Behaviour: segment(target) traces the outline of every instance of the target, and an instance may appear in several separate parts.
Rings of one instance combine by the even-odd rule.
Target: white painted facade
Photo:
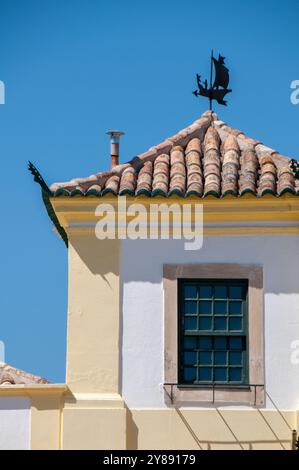
[[[298,350],[299,330],[299,236],[257,236],[205,237],[202,249],[198,251],[184,251],[184,240],[123,240],[121,244],[121,272],[122,338],[122,395],[129,408],[165,408],[163,387],[164,363],[164,323],[162,278],[163,264],[210,263],[234,263],[262,265],[264,274],[264,322],[265,354],[265,387],[275,404],[281,409],[290,410],[299,408],[299,363],[292,363],[291,358],[296,339]],[[268,398],[266,407],[274,407]]]
[[[0,450],[28,450],[30,447],[30,411],[31,401],[29,398],[21,397],[0,397]]]

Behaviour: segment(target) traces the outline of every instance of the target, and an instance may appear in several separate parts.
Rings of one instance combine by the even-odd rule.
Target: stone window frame
[[[165,401],[169,404],[189,403],[198,404],[209,404],[213,403],[249,405],[263,406],[265,401],[264,380],[264,323],[263,288],[263,269],[262,265],[219,263],[203,264],[163,264],[164,313],[164,379]],[[248,368],[249,384],[258,384],[258,387],[234,386],[236,387],[217,386],[213,392],[212,386],[188,386],[178,385],[178,347],[179,343],[178,332],[178,279],[248,279]]]

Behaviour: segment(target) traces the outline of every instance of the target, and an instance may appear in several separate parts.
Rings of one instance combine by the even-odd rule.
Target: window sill
[[[232,384],[217,384],[213,385],[195,384],[180,384],[164,383],[165,399],[166,403],[171,404],[186,404],[190,403],[195,404],[233,404],[255,406],[263,406],[265,401],[263,384]]]

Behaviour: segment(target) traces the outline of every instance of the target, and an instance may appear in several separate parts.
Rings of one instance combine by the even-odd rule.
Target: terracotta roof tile
[[[128,167],[122,173],[120,181],[119,194],[122,195],[128,194],[129,195],[134,195],[136,187],[136,172],[134,168],[132,167]]]
[[[222,196],[229,194],[237,196],[238,194],[238,181],[240,162],[240,150],[239,146],[235,137],[230,136],[225,139],[222,148],[223,159],[222,166]]]
[[[100,195],[102,188],[101,186],[97,184],[92,184],[94,185],[91,185],[87,191],[87,195]]]
[[[169,195],[173,194],[184,195],[186,187],[186,167],[184,149],[180,146],[176,146],[172,148],[170,155],[170,172]]]
[[[169,172],[169,161],[170,159],[168,154],[160,154],[156,159],[154,163],[153,179],[152,188],[153,194],[168,194]]]
[[[270,156],[265,155],[260,158],[261,172],[259,184],[259,195],[263,195],[268,193],[275,194],[276,192],[277,170],[274,162]]]
[[[120,183],[120,176],[116,175],[112,175],[106,180],[103,192],[103,194],[111,193],[116,195],[117,193],[118,195],[118,191]]]
[[[186,160],[187,178],[187,182],[186,195],[197,195],[201,197],[203,193],[203,182],[202,159],[202,155],[201,142],[198,138],[194,138],[188,142],[185,152]]]
[[[248,192],[260,197],[266,194],[281,195],[287,192],[299,195],[299,185],[289,167],[291,158],[283,156],[271,148],[220,121],[214,112],[207,111],[194,123],[146,151],[134,157],[127,163],[116,166],[110,170],[83,178],[74,179],[65,183],[56,183],[51,186],[52,196],[100,196],[110,193],[116,195],[137,195],[144,194],[148,196],[162,195],[167,196],[175,194],[185,197],[190,195],[224,197],[228,195],[241,196]]]
[[[294,176],[291,169],[287,166],[286,166],[279,168],[278,175],[278,194],[281,195],[287,192],[291,193],[292,194],[296,194],[295,187],[295,183]]]
[[[141,194],[145,194],[150,195],[151,193],[152,188],[153,170],[153,163],[150,161],[146,161],[143,166],[139,172],[137,183],[137,187],[136,192],[137,195]]]
[[[249,149],[244,151],[241,158],[241,168],[239,182],[239,191],[241,196],[246,193],[256,194],[256,185],[258,177],[258,165],[259,167],[258,159],[256,153],[253,149]]]

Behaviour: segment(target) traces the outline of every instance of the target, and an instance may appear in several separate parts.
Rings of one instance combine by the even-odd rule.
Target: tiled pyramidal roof
[[[299,180],[295,181],[293,173],[289,166],[291,158],[283,156],[276,151],[244,135],[241,131],[231,128],[217,118],[215,113],[207,111],[190,126],[182,130],[177,134],[133,158],[130,162],[116,166],[111,170],[93,175],[86,178],[74,179],[65,183],[55,183],[50,188],[53,196],[102,196],[108,193],[116,195],[142,195],[153,196],[157,195],[168,196],[175,194],[183,197],[193,195],[204,197],[211,195],[218,197],[223,197],[229,194],[235,196],[241,196],[247,192],[259,197],[266,194],[281,195],[287,192],[299,195]]]

